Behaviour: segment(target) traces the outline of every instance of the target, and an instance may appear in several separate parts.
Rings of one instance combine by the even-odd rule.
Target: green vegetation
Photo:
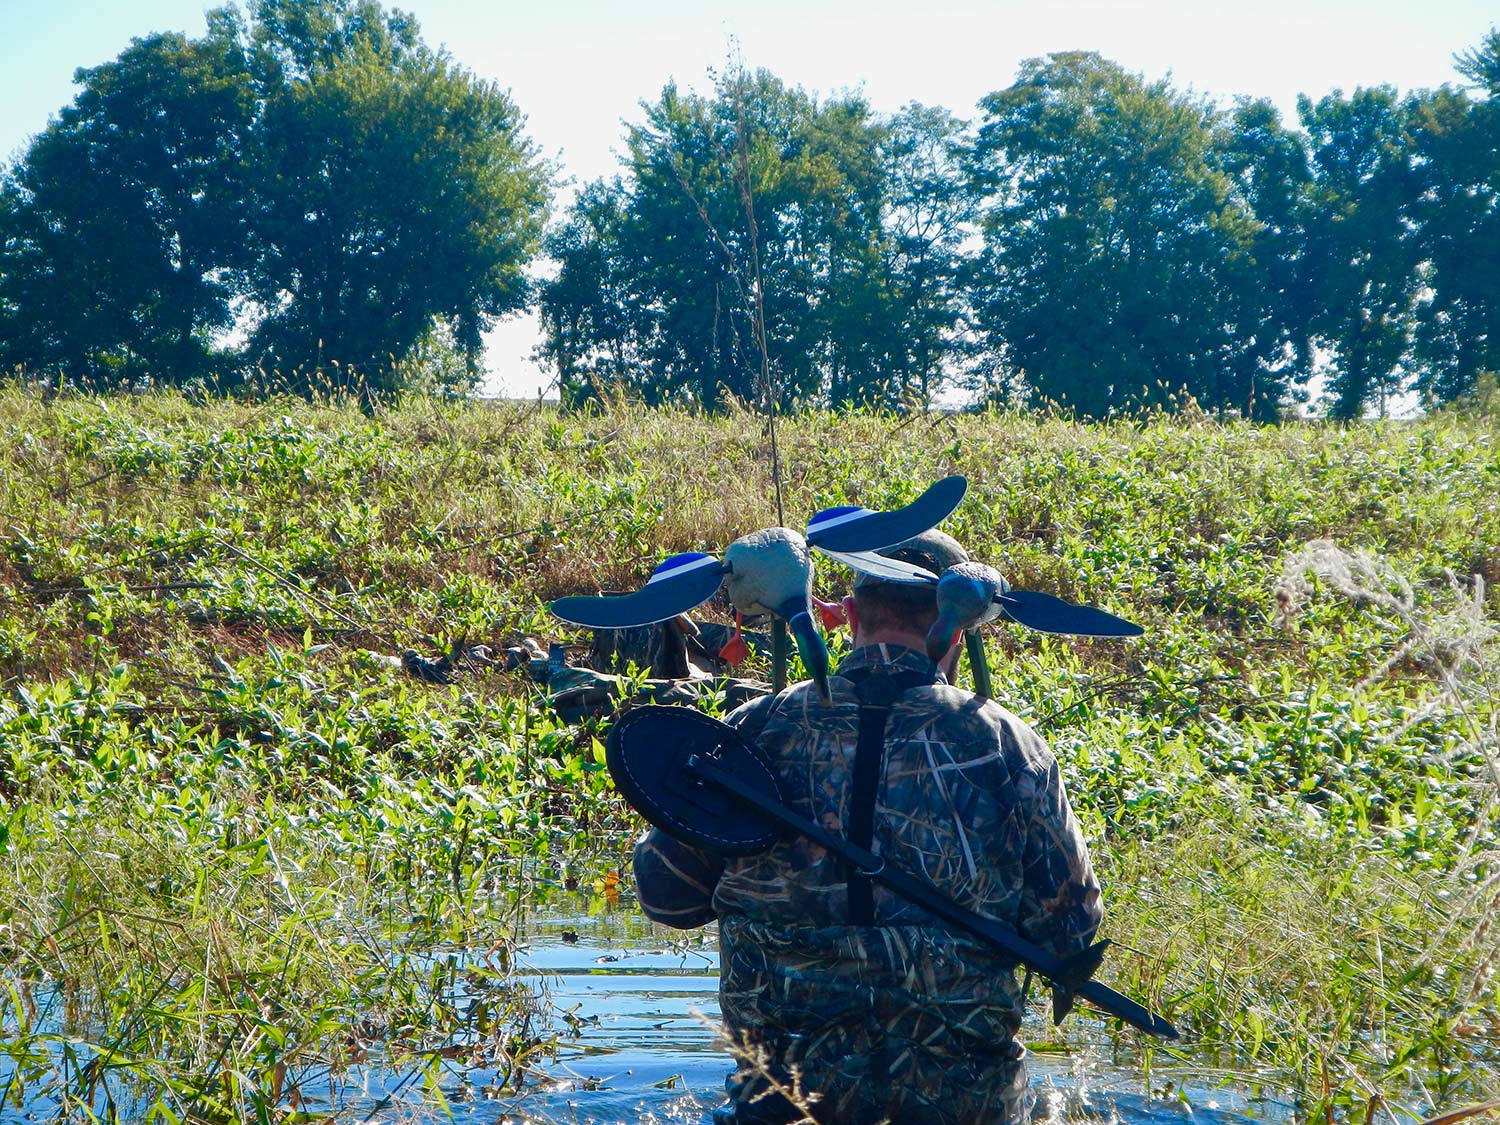
[[[522,130],[522,116],[507,94],[423,44],[414,19],[369,0],[257,0],[244,16],[235,5],[213,10],[203,39],[161,33],[137,39],[115,60],[76,73],[81,90],[0,180],[0,365],[93,389],[127,388],[143,381],[232,385],[251,377],[302,393],[324,386],[382,391],[411,381],[402,360],[436,350],[449,357],[446,381],[466,389],[478,380],[482,330],[527,302],[523,269],[537,248],[547,211],[551,174]]]
[[[514,919],[556,888],[597,879],[601,906],[637,823],[607,787],[593,729],[560,726],[528,683],[494,670],[442,687],[407,678],[376,654],[558,634],[543,605],[557,594],[636,584],[666,552],[709,547],[776,520],[765,427],[750,413],[707,417],[614,404],[586,416],[508,405],[415,401],[390,412],[286,399],[195,405],[174,393],[43,401],[13,385],[0,392],[0,749],[0,1045],[8,1109],[173,1120],[275,1120],[307,1112],[359,1062],[487,1059],[520,1077],[546,1050],[550,1021],[508,972]],[[1091,428],[1044,416],[799,415],[779,427],[789,521],[832,503],[900,504],[945,471],[967,474],[972,493],[947,527],[1018,584],[1104,605],[1147,626],[1137,643],[1069,642],[995,628],[986,635],[999,695],[1054,743],[1107,886],[1110,982],[1168,1013],[1189,1035],[1171,1052],[1118,1036],[1118,1051],[1146,1050],[1154,1087],[1171,1063],[1293,1095],[1303,1117],[1366,1122],[1452,1109],[1500,1095],[1500,1019],[1493,982],[1500,881],[1493,824],[1500,809],[1495,582],[1500,579],[1500,451],[1488,422],[1446,415],[1404,425],[1266,428],[1153,415]],[[1115,1039],[1109,1028],[1071,1019],[1057,1034],[1073,1044]],[[820,594],[836,594],[846,576],[824,567]]]
[[[1206,409],[1267,421],[1308,400],[1313,376],[1323,376],[1320,410],[1343,420],[1386,411],[1403,394],[1443,403],[1472,392],[1483,373],[1500,365],[1500,289],[1489,259],[1469,248],[1496,244],[1500,191],[1500,31],[1456,62],[1471,88],[1399,93],[1388,85],[1302,100],[1293,126],[1266,100],[1239,99],[1228,109],[1084,51],[1024,61],[1013,83],[982,98],[972,122],[918,103],[880,116],[856,93],[819,100],[764,73],[731,66],[708,97],[667,86],[631,128],[619,175],[586,185],[546,247],[561,268],[540,290],[546,341],[565,399],[580,400],[624,386],[648,401],[718,405],[724,397],[805,405],[894,404],[956,386],[992,403],[1055,403],[1091,419],[1194,400]],[[777,377],[769,390],[754,379],[762,366]]]

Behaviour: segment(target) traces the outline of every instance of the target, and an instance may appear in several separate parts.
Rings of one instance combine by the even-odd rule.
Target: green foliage
[[[1494,95],[1479,101],[1447,89],[1411,99],[1409,111],[1412,148],[1416,158],[1419,195],[1407,213],[1423,282],[1431,296],[1418,304],[1415,350],[1420,362],[1417,387],[1429,401],[1451,402],[1471,392],[1484,372],[1500,369],[1500,266],[1493,255],[1475,250],[1500,241],[1500,102]],[[1487,42],[1492,68],[1496,43],[1493,33]]]
[[[1316,171],[1317,210],[1311,222],[1308,251],[1317,288],[1313,330],[1334,349],[1330,413],[1337,418],[1358,418],[1368,406],[1384,415],[1391,398],[1403,389],[1419,281],[1411,241],[1406,235],[1405,211],[1418,197],[1406,127],[1406,113],[1393,87],[1359,89],[1348,99],[1337,93],[1319,100],[1299,99],[1299,111]]]
[[[728,397],[744,401],[847,403],[896,400],[908,391],[935,391],[942,379],[945,338],[956,322],[955,281],[965,190],[953,171],[949,149],[961,126],[945,113],[912,107],[887,127],[859,97],[848,95],[822,102],[767,75],[733,69],[709,99],[668,86],[631,131],[626,177],[588,185],[548,246],[561,268],[541,296],[546,354],[558,367],[566,398],[574,402],[614,386],[653,402],[694,402],[714,408]]]
[[[543,344],[567,404],[620,395],[654,404],[894,405],[962,388],[991,403],[1051,403],[1085,417],[1159,406],[1271,420],[1319,395],[1316,411],[1341,420],[1454,401],[1500,360],[1500,177],[1496,31],[1454,60],[1468,87],[1398,93],[1387,85],[1300,101],[1300,131],[1286,127],[1268,101],[1243,98],[1228,110],[1083,51],[1026,61],[1013,83],[983,98],[976,130],[937,106],[877,115],[857,93],[823,99],[734,64],[705,96],[667,85],[631,127],[621,175],[583,186],[565,220],[543,234],[552,180],[508,95],[424,45],[414,18],[370,0],[260,0],[210,13],[206,36],[147,35],[111,62],[78,72],[81,91],[0,179],[0,370],[87,389],[137,389],[155,383],[305,394],[471,389],[477,381],[484,329],[539,297]],[[544,248],[558,269],[532,294],[525,267]]]
[[[594,726],[562,727],[525,682],[494,672],[435,687],[399,674],[388,656],[461,638],[503,647],[525,633],[574,641],[544,613],[552,596],[638,583],[665,553],[721,545],[774,517],[768,458],[756,416],[655,412],[605,403],[592,414],[424,399],[377,415],[289,400],[193,406],[176,393],[41,403],[12,387],[0,392],[0,847],[0,956],[13,999],[0,1003],[5,1049],[39,1112],[71,1096],[99,1112],[239,1120],[296,1105],[314,1076],[382,1060],[418,1066],[457,1046],[488,1066],[510,1056],[519,1074],[545,1057],[547,1013],[508,973],[510,920],[583,872],[621,866],[638,823],[610,790]],[[780,432],[789,518],[838,502],[899,505],[945,470],[967,474],[972,493],[946,526],[1016,584],[1099,604],[1144,624],[1146,636],[1129,644],[1067,640],[996,627],[985,636],[1000,698],[1042,730],[1057,752],[1106,889],[1109,982],[1150,1001],[1190,1031],[1179,1056],[1197,1069],[1287,1092],[1305,1119],[1365,1121],[1372,1102],[1416,1118],[1496,1096],[1500,1025],[1492,979],[1496,901],[1496,641],[1500,459],[1488,422],[1446,414],[1405,425],[1261,427],[1150,416],[1098,426],[1001,413],[907,418],[849,412],[788,417]],[[1070,1020],[1059,1033],[1078,1047],[1115,1037],[1096,1023]],[[817,593],[838,595],[848,577],[824,567]]]
[[[1500,363],[1500,256],[1479,250],[1497,244],[1500,100],[1446,88],[1400,96],[1388,86],[1301,100],[1301,132],[1285,126],[1270,102],[1243,98],[1227,111],[1088,52],[1028,60],[1013,84],[984,98],[975,132],[943,110],[915,105],[883,118],[849,96],[820,103],[766,75],[731,70],[707,99],[669,86],[634,128],[622,176],[588,185],[547,244],[561,269],[543,291],[544,356],[556,365],[565,401],[576,404],[608,388],[655,403],[760,399],[763,365],[785,401],[837,405],[924,398],[959,381],[991,402],[1050,402],[1086,417],[1170,405],[1269,420],[1320,395],[1319,411],[1342,420],[1454,399]],[[1484,88],[1493,70],[1494,35],[1457,60],[1462,73]]]
[[[256,230],[260,251],[251,288],[258,305],[270,311],[251,338],[248,355],[265,369],[351,367],[370,390],[390,390],[402,359],[439,324],[446,325],[468,362],[471,383],[477,380],[482,328],[526,303],[522,270],[538,244],[548,188],[546,174],[520,130],[520,114],[505,93],[454,66],[446,57],[409,43],[398,50],[360,32],[333,60],[317,66],[309,79],[273,87],[265,110],[257,168],[260,215]]]
[[[200,41],[169,34],[137,39],[115,61],[77,72],[82,92],[39,137],[0,187],[0,367],[23,365],[37,372],[64,375],[85,386],[116,389],[147,377],[185,379],[223,369],[213,338],[231,325],[238,278],[249,263],[244,244],[251,209],[243,176],[244,148],[256,97],[233,22],[220,14]]]
[[[395,389],[418,343],[445,331],[465,358],[468,384],[475,380],[483,328],[527,301],[522,270],[538,246],[550,181],[507,94],[422,45],[414,21],[368,0],[262,0],[246,23],[233,7],[213,12],[203,40],[162,34],[135,41],[117,60],[78,74],[83,91],[28,148],[0,190],[0,366],[102,389],[127,388],[142,381],[229,380],[256,371],[299,393],[329,385],[352,391]]]
[[[1258,224],[1216,165],[1212,110],[1162,83],[1149,84],[1096,55],[1074,52],[1026,62],[1014,86],[986,97],[972,158],[976,179],[988,196],[983,211],[985,251],[977,266],[974,299],[992,370],[988,381],[1001,394],[1021,389],[1092,418],[1189,394],[1206,407],[1273,414],[1285,391],[1265,362],[1278,334],[1258,339],[1237,300],[1256,285],[1249,257]]]

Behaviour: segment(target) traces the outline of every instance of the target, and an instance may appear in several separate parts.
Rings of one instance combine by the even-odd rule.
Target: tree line
[[[540,292],[545,344],[568,398],[585,399],[622,384],[650,401],[776,398],[780,403],[894,403],[957,385],[993,402],[1055,402],[1085,417],[1194,400],[1204,408],[1267,419],[1307,396],[1316,375],[1336,418],[1383,410],[1401,395],[1442,403],[1466,394],[1500,365],[1500,32],[1456,60],[1470,87],[1400,94],[1387,86],[1299,101],[1299,128],[1289,127],[1269,100],[1242,99],[1225,109],[1086,52],[1028,60],[1012,85],[983,99],[973,122],[917,103],[885,116],[851,93],[820,101],[764,72],[729,71],[707,97],[667,87],[630,129],[621,174],[586,186],[546,242],[559,270]],[[762,365],[777,376],[762,387]]]
[[[294,390],[330,376],[380,392],[421,382],[473,386],[485,327],[528,305],[540,310],[545,358],[569,403],[623,391],[651,402],[883,405],[960,392],[993,403],[1053,402],[1086,417],[1193,400],[1205,408],[1269,419],[1321,387],[1327,413],[1349,419],[1413,397],[1431,405],[1467,395],[1500,363],[1500,30],[1455,59],[1464,84],[1402,95],[1388,85],[1300,101],[1294,127],[1268,101],[1243,98],[1226,108],[1084,52],[1028,60],[1009,86],[983,98],[972,121],[920,103],[880,115],[857,93],[820,98],[764,72],[731,66],[705,95],[668,85],[629,126],[619,173],[581,186],[564,215],[547,226],[553,181],[509,96],[425,45],[413,19],[368,0],[263,0],[210,13],[207,35],[138,38],[113,62],[77,73],[82,89],[0,180],[0,367],[101,388],[211,376],[225,384],[273,370]]]

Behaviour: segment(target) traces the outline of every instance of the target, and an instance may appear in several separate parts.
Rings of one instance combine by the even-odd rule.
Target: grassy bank
[[[382,656],[561,635],[543,608],[555,595],[635,585],[666,552],[719,546],[777,520],[767,435],[758,419],[617,410],[586,418],[515,405],[417,403],[379,415],[296,402],[191,404],[173,395],[40,402],[12,388],[0,394],[0,800],[0,951],[10,988],[0,999],[13,1105],[198,1119],[281,1117],[361,1060],[472,1057],[523,1071],[547,1047],[535,1005],[509,974],[508,936],[517,913],[552,888],[605,883],[635,822],[607,788],[591,730],[562,726],[523,679],[493,670],[436,686],[405,677]],[[1107,888],[1112,984],[1151,999],[1190,1031],[1182,1059],[1290,1093],[1308,1117],[1422,1116],[1500,1095],[1500,1026],[1491,974],[1500,891],[1495,842],[1500,449],[1483,423],[1448,419],[1339,429],[1147,419],[1089,428],[1035,417],[811,416],[779,427],[787,523],[832,503],[901,504],[946,471],[968,475],[972,493],[946,527],[1018,585],[1100,604],[1147,626],[1131,644],[1063,641],[998,628],[986,634],[1000,697],[1040,727],[1056,748]],[[461,972],[433,949],[475,950]],[[846,577],[828,566],[819,593],[836,595]]]

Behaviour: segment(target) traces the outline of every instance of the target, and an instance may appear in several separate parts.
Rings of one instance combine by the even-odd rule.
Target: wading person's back
[[[1015,1039],[1022,1013],[1020,972],[988,944],[948,929],[922,909],[873,884],[806,839],[777,843],[769,852],[725,862],[654,831],[636,849],[638,895],[647,914],[669,925],[692,926],[720,920],[722,1018],[740,1056],[724,1118],[739,1123],[792,1121],[803,1115],[785,1091],[809,1094],[814,1117],[823,1122],[970,1123],[1024,1121],[1029,1109],[1023,1048]],[[924,636],[937,615],[932,588],[861,579],[846,603],[855,646],[831,679],[828,704],[808,682],[746,705],[729,718],[772,761],[787,808],[874,851],[975,912],[1000,921],[1061,958],[1086,948],[1101,918],[1099,889],[1050,751],[1030,728],[999,705],[952,687],[924,652]],[[896,553],[937,573],[963,555],[947,536],[931,533]]]

